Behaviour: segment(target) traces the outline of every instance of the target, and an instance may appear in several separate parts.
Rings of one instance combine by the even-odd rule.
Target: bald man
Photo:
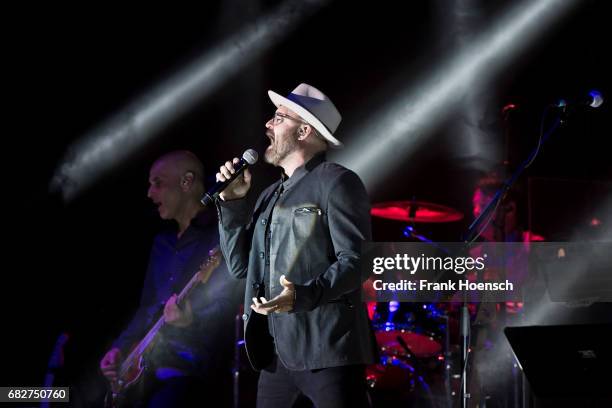
[[[116,381],[118,367],[133,345],[142,339],[162,312],[166,323],[152,349],[145,357],[147,368],[143,387],[132,387],[130,406],[153,407],[170,406],[174,407],[191,406],[207,399],[205,390],[209,389],[222,398],[231,398],[231,369],[230,365],[233,341],[233,318],[238,309],[240,295],[237,282],[229,278],[226,271],[214,271],[208,283],[197,287],[183,307],[179,308],[176,303],[176,295],[198,270],[200,264],[209,257],[209,250],[218,245],[217,223],[214,211],[205,210],[200,203],[204,190],[204,172],[202,162],[190,151],[174,151],[159,158],[150,168],[148,197],[157,207],[161,219],[175,221],[175,229],[157,234],[151,252],[139,309],[128,327],[113,344],[101,361],[100,368],[109,381]],[[223,261],[219,269],[226,268]]]

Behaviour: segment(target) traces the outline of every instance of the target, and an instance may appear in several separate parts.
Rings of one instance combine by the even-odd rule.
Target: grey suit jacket
[[[286,367],[293,370],[315,369],[354,364],[372,364],[376,358],[375,341],[364,305],[361,300],[360,287],[368,276],[361,276],[360,263],[360,249],[362,241],[371,239],[370,210],[369,198],[361,181],[355,173],[337,164],[326,162],[324,155],[318,155],[294,172],[291,178],[277,182],[266,189],[253,206],[248,198],[226,202],[218,202],[221,247],[232,276],[247,279],[245,298],[245,343],[250,362],[255,370],[263,369],[270,361],[274,352]],[[255,313],[250,307],[254,296],[264,296],[264,268],[269,261],[270,286],[267,294],[273,298],[283,290],[277,278],[284,274],[296,287],[295,309],[290,313],[272,314],[268,317]],[[276,201],[269,223],[267,207],[271,199]],[[269,233],[269,251],[265,244],[265,234]],[[278,188],[282,181],[284,189],[279,196]]]

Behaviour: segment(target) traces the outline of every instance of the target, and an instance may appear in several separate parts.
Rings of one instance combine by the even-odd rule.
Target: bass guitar
[[[136,345],[125,359],[121,363],[118,371],[117,380],[110,383],[110,389],[105,398],[105,406],[108,408],[116,408],[122,406],[126,400],[126,395],[130,389],[137,388],[134,386],[141,381],[145,367],[143,356],[151,349],[160,330],[165,324],[163,314],[149,330],[142,340]],[[176,301],[178,306],[182,306],[191,293],[193,289],[201,283],[206,283],[214,270],[218,267],[221,261],[221,254],[219,248],[217,247],[209,251],[209,258],[203,262],[198,270],[178,295]]]

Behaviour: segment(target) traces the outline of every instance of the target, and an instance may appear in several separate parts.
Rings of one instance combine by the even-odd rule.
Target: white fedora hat
[[[341,147],[342,143],[333,136],[341,120],[341,116],[337,109],[329,98],[315,87],[301,82],[286,98],[273,91],[269,90],[268,94],[275,107],[284,106],[293,111],[311,125],[334,147]]]

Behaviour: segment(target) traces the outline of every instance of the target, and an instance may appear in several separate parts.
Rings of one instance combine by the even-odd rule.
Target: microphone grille
[[[253,149],[249,149],[244,152],[242,157],[249,165],[253,165],[257,162],[258,158],[258,153]]]
[[[604,100],[603,96],[600,92],[596,90],[592,90],[589,94],[591,98],[589,105],[590,106],[594,108],[597,108],[603,104]]]

